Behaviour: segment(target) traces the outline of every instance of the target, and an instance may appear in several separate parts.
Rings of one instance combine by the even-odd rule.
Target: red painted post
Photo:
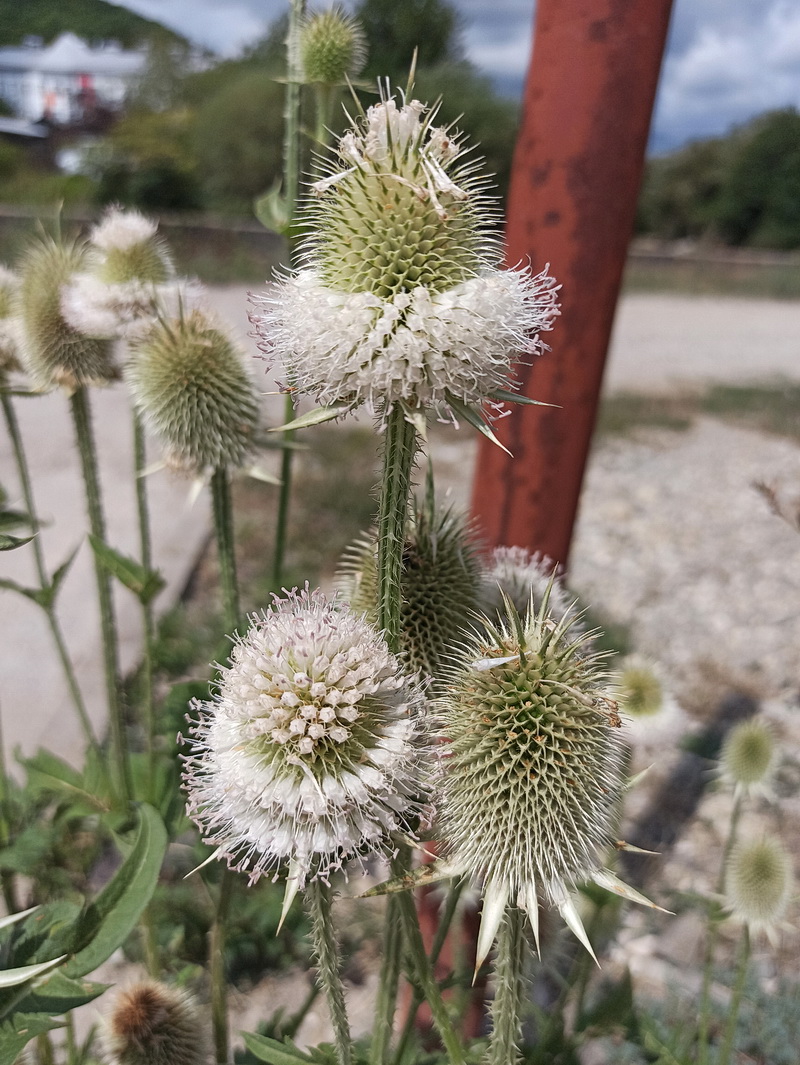
[[[629,240],[632,232],[653,103],[673,0],[537,0],[534,51],[525,91],[522,125],[516,148],[508,202],[507,263],[511,266],[530,260],[536,271],[549,261],[552,274],[562,283],[562,315],[548,339],[553,349],[519,372],[522,393],[560,406],[556,409],[517,406],[496,426],[499,437],[513,454],[513,460],[487,441],[481,440],[471,505],[490,546],[517,545],[541,552],[566,565],[584,469],[594,424],[605,359]]]

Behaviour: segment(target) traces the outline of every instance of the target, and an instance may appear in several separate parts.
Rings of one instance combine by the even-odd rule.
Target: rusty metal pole
[[[521,392],[560,408],[516,407],[497,427],[498,434],[513,456],[513,460],[487,441],[481,440],[471,505],[490,546],[517,545],[541,552],[566,565],[626,253],[633,226],[653,103],[673,0],[537,0],[533,59],[526,84],[522,123],[515,153],[508,203],[507,264],[530,260],[536,270],[549,261],[552,274],[562,283],[562,314],[548,338],[553,349],[520,371]]]

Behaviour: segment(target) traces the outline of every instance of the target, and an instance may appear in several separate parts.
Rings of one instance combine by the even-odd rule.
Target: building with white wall
[[[37,39],[30,39],[21,46],[0,48],[0,97],[10,105],[18,116],[36,122],[45,119],[59,125],[65,125],[81,121],[88,111],[98,107],[119,111],[131,86],[144,69],[147,59],[146,50],[125,51],[115,42],[108,42],[97,48],[92,47],[72,33],[64,33],[46,47]]]

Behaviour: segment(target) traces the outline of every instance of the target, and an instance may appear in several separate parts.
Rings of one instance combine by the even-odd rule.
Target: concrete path
[[[800,302],[697,299],[667,295],[631,295],[621,303],[606,380],[607,390],[664,390],[699,380],[743,381],[781,375],[800,380]],[[56,393],[15,403],[29,453],[39,513],[48,523],[41,534],[49,567],[54,570],[79,543],[81,548],[59,598],[59,613],[93,721],[102,732],[105,710],[91,555],[85,540],[84,502],[66,399]],[[32,602],[8,592],[0,592],[0,707],[5,748],[31,753],[44,744],[77,764],[83,747],[80,732],[72,712],[44,616]],[[205,494],[191,508],[187,505],[188,483],[162,471],[150,477],[155,559],[169,583],[157,602],[161,610],[173,602],[181,591],[209,529],[209,510]],[[92,393],[111,544],[135,556],[138,547],[131,470],[131,421],[122,387],[118,386]],[[248,333],[246,290],[238,285],[213,290],[211,303],[251,354],[257,350]],[[139,657],[141,642],[138,604],[125,589],[117,588],[123,669],[131,669]],[[35,582],[30,550],[0,553],[0,575],[28,584]],[[9,440],[0,430],[0,483],[8,490],[13,505],[19,498]],[[463,485],[464,449],[438,456],[442,469],[455,462]],[[280,416],[280,400],[266,398],[272,425]],[[257,378],[264,365],[253,363]]]

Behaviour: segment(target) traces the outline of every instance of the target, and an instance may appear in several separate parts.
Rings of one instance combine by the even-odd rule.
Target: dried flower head
[[[340,602],[308,589],[275,599],[270,609],[252,619],[251,629],[234,643],[230,666],[222,670],[215,701],[194,704],[200,718],[191,731],[193,752],[187,757],[184,776],[190,814],[232,867],[248,871],[252,880],[289,862],[290,875],[300,886],[309,877],[324,876],[354,855],[387,848],[389,833],[406,828],[419,809],[415,800],[421,789],[420,753],[415,742],[415,720],[420,698],[416,684],[406,678],[382,638],[365,619]]]
[[[768,723],[756,716],[741,722],[732,728],[725,740],[721,751],[719,768],[721,777],[737,791],[746,795],[767,792],[777,763],[777,754],[773,732]]]
[[[304,20],[300,34],[300,52],[305,81],[331,86],[344,84],[348,78],[353,78],[362,70],[366,57],[366,44],[364,34],[358,21],[339,7],[335,6],[328,10],[313,13]]]
[[[130,388],[135,405],[159,437],[178,466],[197,468],[241,465],[252,447],[258,419],[258,407],[252,383],[244,367],[242,355],[220,328],[200,311],[192,311],[175,319],[158,321],[144,336],[133,343],[131,360],[125,369],[125,378]]]
[[[104,383],[118,376],[111,356],[111,347],[108,340],[84,335],[64,318],[61,303],[62,289],[87,268],[87,249],[86,244],[58,242],[46,237],[32,243],[23,259],[18,304],[22,360],[36,387],[44,389],[60,386],[73,391],[77,386]]]
[[[453,670],[439,701],[443,750],[440,792],[441,837],[445,843],[448,869],[484,879],[485,897],[478,955],[480,961],[488,951],[509,900],[527,911],[537,935],[539,901],[554,904],[577,936],[591,950],[570,892],[576,884],[589,879],[631,898],[642,899],[600,866],[602,850],[610,843],[620,789],[620,769],[623,744],[616,707],[607,684],[602,655],[587,650],[588,635],[572,632],[572,616],[550,617],[546,594],[538,612],[528,611],[523,621],[510,603],[504,621],[487,627],[488,637],[475,636],[470,662]]]
[[[755,933],[764,932],[772,940],[789,901],[792,884],[792,872],[790,856],[781,843],[771,836],[752,842],[741,842],[734,847],[726,866],[725,887],[726,902],[733,918],[747,925],[750,931]]]
[[[0,379],[5,376],[8,372],[19,369],[18,352],[19,343],[18,338],[18,329],[15,317],[16,303],[20,283],[19,277],[12,271],[0,263]]]
[[[534,610],[538,610],[547,593],[550,614],[558,620],[571,611],[573,615],[572,631],[575,635],[580,629],[580,624],[574,613],[575,597],[570,595],[556,573],[557,568],[554,562],[539,552],[533,553],[522,547],[500,547],[492,551],[482,579],[481,610],[492,620],[502,619],[506,614],[506,600],[510,600],[517,612],[523,617],[532,601]]]
[[[555,282],[545,272],[533,278],[528,270],[500,270],[493,204],[455,134],[434,124],[436,113],[415,100],[398,106],[393,98],[384,98],[344,135],[324,177],[312,186],[313,197],[305,206],[301,219],[307,233],[303,249],[305,267],[259,301],[262,312],[251,316],[264,352],[281,354],[291,384],[301,392],[310,392],[323,404],[366,405],[382,413],[397,401],[446,413],[448,406],[491,407],[493,394],[508,388],[511,363],[517,356],[537,354],[543,346],[538,334],[550,328],[557,312]]]
[[[445,661],[468,630],[477,608],[480,573],[475,531],[463,517],[449,508],[436,508],[429,502],[416,500],[410,517],[403,553],[400,618],[402,647],[410,669],[426,677],[437,678]],[[372,535],[356,542],[345,552],[337,575],[340,590],[355,611],[364,612],[373,623],[377,617],[378,582],[376,537]]]
[[[205,1065],[209,1047],[206,1024],[202,1013],[195,1001],[188,993],[154,981],[148,981],[132,986],[117,995],[112,1012],[105,1025],[105,1041],[107,1053],[112,1065]]]

